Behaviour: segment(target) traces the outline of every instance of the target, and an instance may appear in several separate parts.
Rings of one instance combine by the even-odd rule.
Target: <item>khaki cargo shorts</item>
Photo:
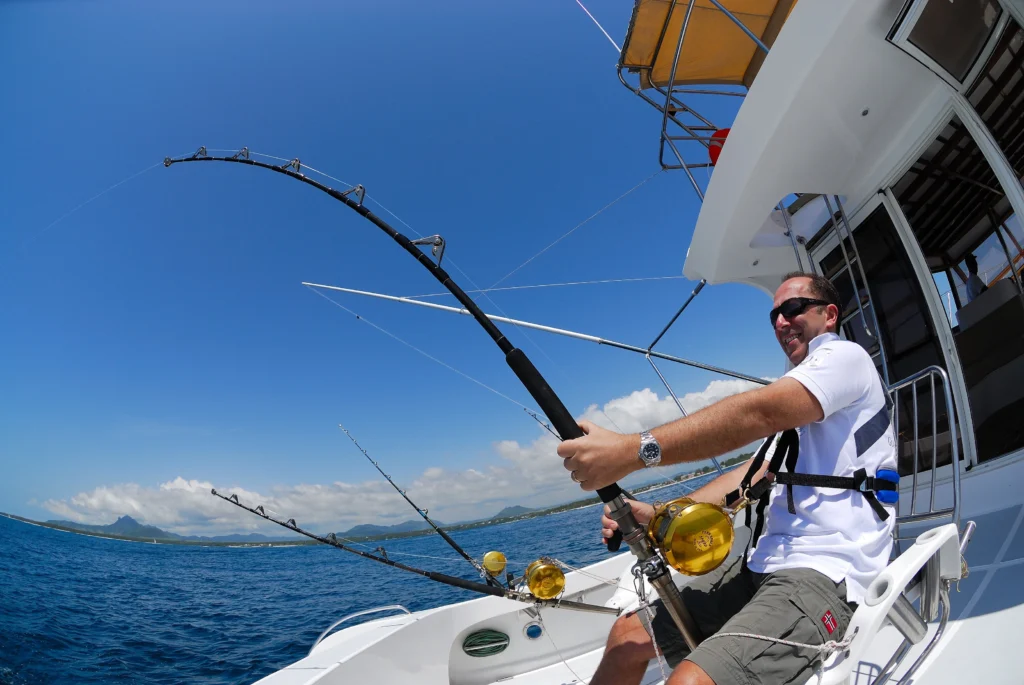
[[[705,637],[720,632],[750,633],[816,645],[843,638],[856,605],[847,602],[845,582],[837,584],[820,572],[810,569],[788,569],[769,574],[753,573],[738,558],[709,574],[698,578],[681,589],[683,600]],[[656,610],[653,626],[654,636],[659,649],[673,669],[685,658],[701,667],[718,685],[779,685],[785,683],[803,683],[811,674],[819,659],[817,651],[787,646],[755,638],[723,637],[705,641],[691,654],[669,614],[658,599],[650,605]]]

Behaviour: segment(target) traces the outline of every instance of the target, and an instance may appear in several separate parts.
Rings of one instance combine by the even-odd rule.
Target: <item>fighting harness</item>
[[[771,489],[776,484],[786,485],[788,513],[796,514],[793,492],[794,485],[836,489],[854,490],[862,493],[869,505],[883,522],[891,516],[881,503],[892,504],[898,500],[899,477],[897,472],[890,470],[879,470],[874,476],[868,475],[865,469],[859,469],[848,477],[828,475],[797,473],[795,470],[799,454],[799,437],[796,429],[790,429],[765,440],[759,448],[737,490],[726,495],[726,506],[732,506],[744,497],[751,503],[756,502],[756,522],[752,530],[750,548],[755,547],[763,529],[765,508],[769,505]],[[769,463],[766,474],[758,482],[751,484],[753,477],[762,468],[768,449],[777,440],[776,449]],[[747,506],[745,525],[750,528],[752,515],[751,508]],[[780,471],[784,463],[786,470]]]

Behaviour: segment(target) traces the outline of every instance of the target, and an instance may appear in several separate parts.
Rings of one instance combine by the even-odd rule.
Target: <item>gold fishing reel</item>
[[[491,577],[498,577],[505,570],[507,563],[505,555],[499,551],[490,551],[484,555],[482,562],[482,566]]]
[[[525,572],[525,582],[532,595],[542,600],[550,600],[561,594],[565,587],[565,574],[553,559],[542,557],[529,565]]]
[[[562,593],[565,587],[565,574],[555,560],[546,557],[542,557],[529,565],[525,571],[523,579],[530,593],[539,600],[552,600]],[[485,554],[481,564],[487,573],[493,577],[497,577],[505,570],[507,563],[505,555],[499,551],[492,551]]]
[[[721,565],[729,555],[734,539],[733,516],[747,504],[746,499],[742,499],[736,508],[731,509],[682,497],[657,506],[653,517],[648,526],[648,536],[670,566],[685,575],[693,576],[704,575]]]

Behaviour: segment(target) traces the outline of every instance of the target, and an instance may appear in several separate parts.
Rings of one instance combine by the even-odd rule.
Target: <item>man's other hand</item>
[[[579,438],[564,441],[557,447],[557,452],[564,460],[564,466],[570,473],[572,478],[584,491],[593,491],[612,484],[644,466],[638,456],[640,438],[637,434],[624,435],[607,430],[584,420],[578,423],[585,435]]]
[[[649,504],[632,500],[626,500],[630,506],[635,519],[642,526],[646,526],[654,516],[654,507]],[[605,505],[601,519],[602,531],[602,542],[606,544],[618,527],[616,522],[610,518],[610,505]]]

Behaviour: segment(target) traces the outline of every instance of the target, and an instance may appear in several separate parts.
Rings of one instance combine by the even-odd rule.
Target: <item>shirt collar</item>
[[[814,353],[816,349],[825,343],[840,339],[836,333],[826,332],[812,339],[808,345],[808,350],[807,357]]]

